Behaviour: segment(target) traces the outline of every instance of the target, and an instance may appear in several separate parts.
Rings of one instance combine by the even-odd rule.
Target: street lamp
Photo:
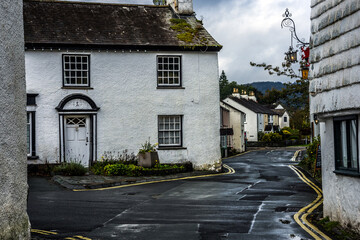
[[[299,51],[295,50],[297,51],[293,51],[293,47],[291,46],[290,45],[288,52],[285,53],[285,60],[290,63],[294,63],[297,62],[297,52]]]
[[[292,63],[294,63],[298,62],[297,57],[298,50],[294,51],[293,42],[294,38],[297,42],[297,47],[299,47],[301,51],[302,55],[301,57],[302,59],[300,63],[300,69],[302,73],[302,79],[308,79],[309,67],[310,66],[309,61],[309,43],[303,41],[298,38],[296,31],[295,23],[291,18],[292,14],[290,13],[288,9],[286,9],[284,14],[283,15],[284,18],[281,23],[281,28],[285,27],[289,28],[289,30],[291,34],[291,44],[289,48],[288,52],[285,53],[285,61],[286,61],[285,65],[290,67]]]

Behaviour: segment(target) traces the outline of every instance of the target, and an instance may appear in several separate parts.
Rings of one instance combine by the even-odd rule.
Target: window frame
[[[62,54],[62,87],[65,88],[90,88],[91,85],[90,78],[91,80],[90,75],[91,63],[90,54]],[[87,84],[80,84],[82,85],[76,84],[66,84],[65,79],[65,58],[66,56],[85,57],[87,57],[87,66],[88,64],[87,73]]]
[[[286,123],[287,123],[287,116],[284,116],[283,118],[283,122]]]
[[[37,158],[36,153],[36,145],[35,126],[35,111],[27,111],[27,128],[29,125],[29,131],[27,129],[27,154],[28,158]],[[29,136],[28,137],[28,132],[29,132]],[[28,142],[29,139],[29,144]],[[29,122],[28,120],[29,118]],[[29,146],[29,150],[28,148]]]
[[[334,151],[335,171],[333,172],[340,174],[356,176],[360,176],[359,165],[360,165],[359,160],[359,136],[358,132],[359,128],[359,120],[357,115],[347,115],[349,116],[335,117],[333,119],[334,145]],[[350,126],[352,120],[356,121],[356,148],[356,168],[351,167],[352,163],[351,154],[352,151],[350,143]],[[342,161],[343,159],[341,155],[342,154],[341,147],[341,124],[345,121],[346,133],[346,149],[348,158],[347,163],[347,167],[342,166]]]
[[[174,148],[183,148],[183,115],[158,115],[158,137],[159,149]],[[160,118],[162,118],[163,117],[179,117],[180,119],[180,131],[179,129],[180,135],[180,139],[179,137],[180,143],[178,144],[160,144]]]
[[[180,55],[157,55],[156,58],[156,77],[157,87],[158,89],[165,88],[163,89],[179,88],[183,88],[182,85],[182,56]],[[159,58],[166,58],[164,57],[168,58],[172,57],[172,58],[176,57],[179,58],[179,71],[178,69],[179,75],[179,83],[177,84],[159,84],[159,71],[163,71],[164,70],[159,70]],[[174,70],[173,71],[174,73]]]

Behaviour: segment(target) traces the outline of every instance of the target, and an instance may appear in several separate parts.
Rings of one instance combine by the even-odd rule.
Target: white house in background
[[[245,115],[244,123],[245,135],[248,141],[258,141],[258,132],[265,132],[265,130],[272,132],[278,125],[278,117],[277,113],[266,107],[256,102],[256,98],[253,92],[251,92],[249,97],[244,90],[240,96],[240,94],[237,89],[234,89],[233,95],[222,100],[227,104],[236,109],[244,113]]]
[[[281,129],[285,127],[290,127],[290,116],[286,109],[280,104],[277,104],[276,103],[275,108],[271,109],[279,115],[279,128]]]
[[[220,119],[221,124],[220,127],[221,147],[224,152],[223,157],[227,157],[228,150],[234,150],[237,152],[245,152],[245,133],[244,129],[245,113],[235,108],[223,101],[220,101],[220,109],[221,115]]]
[[[194,16],[191,0],[181,1],[172,1],[166,6],[151,6],[135,5],[24,0],[25,56],[27,90],[28,96],[28,147],[29,163],[51,163],[77,160],[88,166],[101,157],[105,151],[121,151],[125,149],[136,154],[141,146],[150,138],[151,143],[159,143],[159,157],[161,162],[168,163],[191,161],[196,169],[220,169],[219,98],[218,73],[218,53],[222,47],[215,41]],[[187,28],[175,30],[179,22]],[[186,39],[181,38],[180,33],[185,33]]]
[[[310,107],[311,121],[320,120],[319,124],[313,123],[316,137],[320,132],[321,140],[322,174],[322,184],[324,196],[324,216],[329,216],[332,221],[338,221],[342,226],[351,228],[360,234],[360,180],[359,157],[359,142],[360,131],[359,127],[360,105],[360,30],[359,26],[360,20],[360,5],[358,1],[327,1],[313,0],[311,6],[311,45],[310,100]]]

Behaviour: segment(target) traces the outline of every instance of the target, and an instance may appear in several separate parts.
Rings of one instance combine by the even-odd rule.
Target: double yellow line
[[[92,240],[92,239],[85,237],[77,235],[76,236],[64,238],[67,240],[80,240],[78,239],[85,240]]]
[[[57,233],[55,232],[48,231],[36,229],[31,229],[31,232],[34,233],[40,234],[43,235],[48,235],[46,236],[53,235],[57,235]]]
[[[307,220],[307,216],[310,214],[318,207],[322,204],[323,200],[322,190],[314,183],[307,178],[302,172],[292,165],[288,166],[297,174],[300,179],[308,185],[317,193],[317,197],[313,202],[308,205],[304,207],[298,212],[294,215],[294,218],[297,223],[316,240],[321,240],[325,239],[328,240],[332,240],[327,235],[320,231],[317,227],[312,224]],[[321,237],[318,236],[320,235]]]
[[[31,229],[31,232],[34,233],[35,233],[47,236],[56,235],[59,233],[55,232],[49,231],[37,229]],[[75,235],[77,236],[69,237],[64,238],[64,239],[69,240],[91,240],[91,238],[83,237],[85,236]]]

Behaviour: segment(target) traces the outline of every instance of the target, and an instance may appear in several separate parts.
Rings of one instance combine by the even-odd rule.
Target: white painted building
[[[237,152],[245,152],[245,131],[244,127],[245,119],[245,113],[235,108],[228,104],[223,101],[220,101],[221,113],[221,126],[220,131],[222,147],[223,149],[225,144],[223,145],[224,141],[229,149],[229,147]]]
[[[30,162],[41,163],[48,162],[52,163],[75,160],[80,161],[87,166],[101,157],[105,151],[122,151],[126,149],[137,154],[140,147],[150,138],[151,143],[159,143],[159,158],[162,163],[170,163],[191,161],[196,169],[219,169],[220,165],[219,117],[218,54],[221,47],[208,33],[190,12],[188,3],[185,12],[181,12],[181,1],[173,8],[169,6],[148,6],[109,4],[41,1],[27,0],[24,4],[25,40],[26,44],[26,75],[28,99],[28,153]],[[192,39],[181,40],[178,36],[179,32],[172,28],[179,16],[197,32]]]
[[[273,109],[271,109],[279,115],[279,125],[280,129],[284,128],[285,127],[290,127],[290,116],[286,109],[280,104],[277,104],[275,108]]]
[[[264,117],[268,118],[270,115],[270,121],[274,119],[277,114],[270,109],[256,102],[255,96],[249,96],[244,92],[240,95],[237,90],[233,94],[233,95],[223,100],[227,104],[237,109],[245,114],[244,124],[245,134],[248,141],[258,141],[258,132],[264,132],[268,121],[269,120],[265,121]],[[274,122],[269,123],[274,125]]]
[[[360,82],[360,60],[359,56],[360,50],[360,2],[355,0],[341,1],[332,1],[312,0],[311,23],[311,44],[310,101],[310,111],[316,137],[319,132],[321,137],[322,167],[322,182],[324,197],[324,216],[329,216],[332,221],[338,221],[342,226],[351,228],[360,233],[360,185],[359,148]],[[320,120],[319,124],[314,123],[316,119]]]

